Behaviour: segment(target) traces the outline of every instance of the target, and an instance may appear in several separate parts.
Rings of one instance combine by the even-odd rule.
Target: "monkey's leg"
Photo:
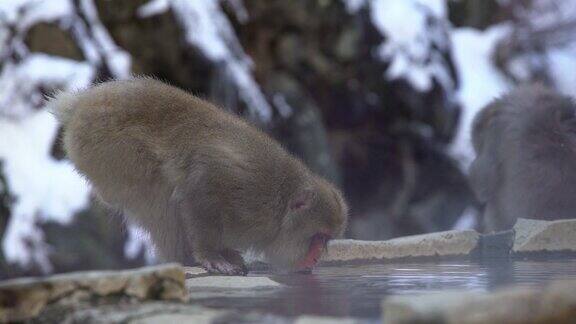
[[[237,265],[241,267],[244,273],[248,273],[248,270],[246,266],[243,258],[239,252],[235,250],[231,249],[225,249],[221,251],[222,258],[223,257],[229,262],[235,265]]]
[[[240,255],[235,251],[227,249],[223,249],[221,244],[222,230],[220,222],[206,217],[211,213],[204,213],[188,216],[192,218],[197,218],[193,222],[194,228],[191,232],[194,254],[197,261],[208,271],[214,273],[218,273],[232,275],[247,275],[247,269]]]
[[[203,189],[197,187],[192,190],[180,191],[181,209],[180,217],[189,235],[194,257],[207,271],[214,273],[218,273],[230,275],[247,275],[247,269],[240,255],[230,252],[222,246],[222,209],[209,202],[214,200],[207,196]]]

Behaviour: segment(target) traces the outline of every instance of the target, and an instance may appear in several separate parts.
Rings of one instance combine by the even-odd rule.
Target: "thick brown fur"
[[[510,229],[518,217],[551,220],[576,217],[576,106],[572,100],[540,85],[525,85],[496,100],[481,111],[475,118],[472,133],[472,140],[477,155],[470,168],[470,182],[478,198],[485,203],[485,229],[489,231]]]
[[[67,154],[79,172],[88,178],[103,201],[115,208],[123,210],[130,221],[137,223],[150,233],[160,255],[164,260],[191,264],[195,259],[211,271],[232,274],[247,273],[240,252],[252,249],[263,253],[274,266],[293,269],[306,253],[312,236],[319,232],[326,232],[336,237],[343,233],[347,220],[347,207],[341,193],[330,183],[313,174],[299,161],[268,136],[239,118],[184,91],[150,78],[135,78],[130,80],[106,82],[76,94],[62,93],[49,102],[50,108],[64,125],[64,144]]]

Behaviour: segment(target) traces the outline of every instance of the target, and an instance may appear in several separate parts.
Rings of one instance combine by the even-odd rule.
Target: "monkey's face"
[[[340,192],[330,183],[318,178],[314,180],[314,184],[297,192],[288,205],[278,237],[266,252],[268,260],[276,267],[295,271],[310,271],[316,264],[325,250],[330,239],[340,237],[346,228],[347,220],[347,206]]]

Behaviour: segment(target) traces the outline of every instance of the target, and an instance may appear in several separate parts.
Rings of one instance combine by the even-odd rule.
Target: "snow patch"
[[[343,0],[345,6],[348,13],[352,14],[356,14],[361,8],[365,6],[366,2],[366,0]]]
[[[138,18],[146,18],[164,13],[169,9],[170,5],[169,0],[152,0],[138,8],[137,13]]]
[[[144,230],[140,227],[136,225],[130,224],[126,224],[128,232],[128,238],[124,248],[124,253],[128,258],[133,259],[139,256],[141,251],[145,251],[144,257],[147,264],[154,264],[157,259],[156,252],[149,233]]]
[[[44,54],[32,54],[27,56],[21,61],[17,63],[7,61],[0,75],[0,117],[22,118],[43,105],[44,98],[38,90],[43,87],[50,89],[57,87],[64,87],[67,85],[75,85],[70,88],[79,88],[88,86],[93,78],[95,72],[92,66],[86,63],[71,60]]]
[[[479,222],[479,212],[476,208],[472,207],[467,207],[464,211],[461,216],[456,222],[453,227],[453,230],[464,230],[475,229]]]
[[[47,254],[48,250],[43,241],[43,235],[37,226],[38,222],[53,221],[65,224],[70,222],[74,214],[82,209],[87,205],[89,197],[89,186],[74,170],[73,166],[67,161],[58,161],[52,158],[50,153],[58,128],[58,124],[54,117],[47,111],[40,111],[27,118],[21,119],[0,118],[0,158],[4,163],[3,171],[12,194],[15,198],[12,215],[2,242],[2,248],[8,260],[26,266],[32,263],[38,264],[46,271],[50,270]]]
[[[576,73],[568,72],[566,71],[576,71],[576,43],[573,43],[567,46],[559,48],[552,48],[546,53],[549,64],[550,72],[549,74],[554,77],[554,84],[559,91],[566,95],[575,96],[576,82]]]
[[[278,94],[274,94],[273,98],[273,102],[279,113],[283,118],[287,118],[291,116],[293,113],[293,109],[287,102],[285,98],[282,94],[276,93]]]
[[[471,142],[470,133],[473,119],[477,112],[494,99],[510,88],[511,85],[499,71],[492,61],[492,57],[497,41],[506,36],[509,31],[509,27],[502,25],[496,25],[484,31],[480,31],[469,28],[463,28],[457,29],[452,33],[453,55],[461,84],[457,92],[457,97],[461,104],[463,109],[457,132],[449,151],[460,163],[463,169],[467,170],[475,155]]]
[[[240,90],[240,97],[248,106],[252,113],[256,114],[259,119],[264,122],[270,121],[272,116],[272,110],[260,88],[252,76],[252,70],[253,62],[244,52],[237,38],[230,22],[222,11],[218,0],[171,0],[170,3],[186,32],[186,40],[196,46],[212,61],[224,65],[228,73]]]
[[[0,38],[4,46],[0,50],[3,62],[0,79],[0,158],[3,162],[2,170],[15,201],[12,206],[11,215],[1,246],[8,261],[25,267],[35,264],[47,273],[52,270],[49,258],[50,248],[44,241],[44,236],[38,225],[43,222],[52,221],[64,224],[70,223],[75,213],[86,207],[89,202],[89,186],[74,170],[69,161],[57,161],[50,155],[59,126],[53,115],[43,109],[45,93],[58,89],[71,91],[88,86],[95,79],[96,69],[104,62],[109,65],[115,78],[129,75],[130,63],[129,56],[115,45],[98,19],[92,0],[80,0],[81,9],[88,19],[89,27],[76,15],[72,0],[37,1],[33,0],[0,1],[0,15],[4,22],[14,28],[0,28]],[[86,63],[49,55],[29,52],[23,40],[26,32],[30,27],[44,21],[54,22],[74,33],[87,59]]]
[[[72,9],[71,1],[67,0],[35,1],[25,0],[5,0],[0,2],[0,13],[5,23],[15,24],[19,32],[26,30],[31,26],[40,22],[48,22],[56,20],[70,13]]]
[[[86,34],[82,37],[85,49],[90,49],[99,53],[99,55],[92,54],[92,63],[100,63],[101,60],[105,60],[110,68],[112,73],[115,78],[126,78],[130,76],[131,66],[131,58],[129,54],[116,45],[107,31],[100,21],[93,0],[81,0],[80,7],[85,14],[89,24],[93,37],[87,37]],[[94,42],[94,44],[86,44],[89,42]]]
[[[236,17],[240,23],[244,24],[245,23],[250,19],[249,14],[245,6],[244,5],[243,0],[225,0],[232,8]]]
[[[448,72],[447,63],[442,53],[449,51],[450,44],[448,35],[449,27],[446,16],[446,4],[444,0],[375,0],[370,2],[354,0],[346,0],[345,4],[349,12],[355,13],[363,6],[369,5],[371,19],[374,25],[386,39],[378,48],[375,54],[385,61],[391,62],[385,76],[390,80],[405,79],[416,89],[422,92],[431,90],[434,78],[447,89],[454,89],[454,84]]]

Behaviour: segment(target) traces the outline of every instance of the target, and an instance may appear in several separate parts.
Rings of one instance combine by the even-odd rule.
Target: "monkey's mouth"
[[[307,273],[311,272],[312,268],[316,265],[323,251],[327,249],[327,244],[331,237],[330,235],[323,233],[319,232],[314,235],[310,240],[310,244],[307,253],[304,258],[297,263],[296,267],[296,271],[300,273]]]

